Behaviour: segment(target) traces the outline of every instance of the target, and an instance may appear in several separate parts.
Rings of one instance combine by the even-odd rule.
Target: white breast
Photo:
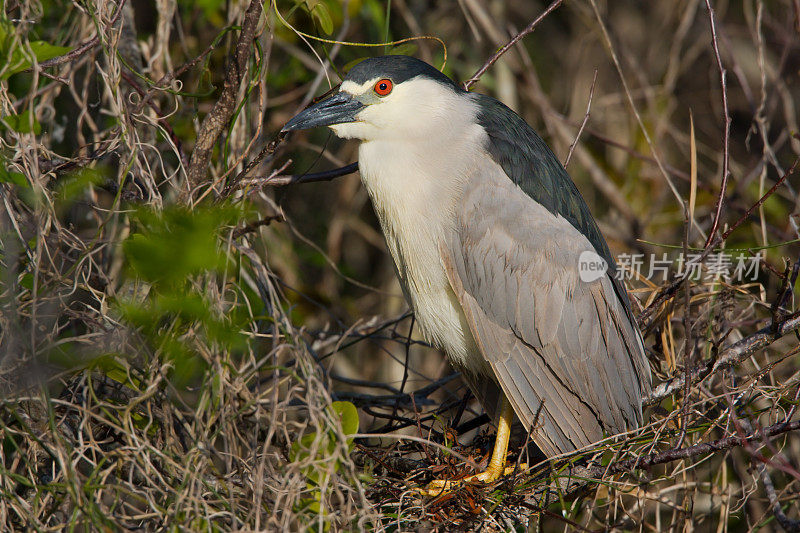
[[[454,232],[455,207],[462,197],[463,186],[469,174],[475,154],[450,143],[445,147],[434,141],[425,144],[396,141],[370,141],[361,144],[359,152],[359,168],[382,228],[404,293],[412,308],[423,335],[432,344],[445,352],[456,366],[465,367],[475,373],[485,373],[487,370],[467,324],[463,311],[451,288],[439,254],[439,246],[450,232]],[[484,132],[476,130],[470,135],[481,136]],[[465,140],[464,147],[476,145]]]

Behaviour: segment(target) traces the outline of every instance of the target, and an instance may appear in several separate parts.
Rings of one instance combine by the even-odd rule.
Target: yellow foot
[[[429,483],[427,487],[415,489],[420,495],[430,497],[436,497],[450,492],[465,484],[479,482],[486,484],[492,483],[501,477],[511,475],[515,471],[515,466],[508,466],[501,470],[500,468],[494,469],[490,468],[483,472],[457,480],[434,480]],[[519,468],[523,470],[527,468],[527,464],[522,463]]]

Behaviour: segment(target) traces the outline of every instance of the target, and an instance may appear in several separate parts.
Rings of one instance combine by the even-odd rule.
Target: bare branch
[[[647,469],[659,465],[730,449],[766,439],[800,429],[800,420],[777,423],[761,430],[744,435],[735,435],[678,449],[673,449],[624,460],[604,466],[571,466],[548,483],[541,483],[527,496],[525,501],[535,506],[546,506],[556,501],[560,497],[570,495],[598,479],[602,479],[611,474],[627,473],[636,469]]]
[[[82,43],[72,50],[64,55],[40,62],[38,66],[40,69],[53,67],[76,60],[86,52],[92,49],[100,43],[100,34]],[[109,23],[109,27],[113,27],[121,16],[126,0],[120,0],[120,1]]]
[[[793,533],[800,532],[800,520],[794,520],[787,517],[781,506],[780,502],[766,464],[760,462],[757,467],[763,484],[771,506],[776,519],[785,531]]]
[[[200,184],[205,177],[208,165],[214,145],[222,132],[227,125],[236,107],[236,96],[251,56],[253,43],[255,39],[259,21],[262,11],[262,2],[258,0],[252,0],[245,13],[240,35],[235,48],[234,56],[228,63],[226,71],[224,86],[219,98],[203,121],[198,132],[196,143],[190,159],[187,175],[190,189]]]
[[[762,430],[753,432],[745,436],[735,435],[683,448],[670,450],[618,462],[605,467],[598,467],[598,474],[606,473],[620,473],[639,468],[644,469],[657,465],[688,458],[745,445],[753,442],[800,429],[800,420],[777,423]]]
[[[722,352],[715,361],[709,361],[691,371],[691,383],[696,383],[721,368],[740,363],[757,351],[771,344],[785,335],[800,329],[800,313],[795,313],[776,326],[770,325],[747,337],[737,342]],[[686,379],[684,375],[679,375],[655,387],[650,395],[643,400],[645,405],[653,405],[683,387]]]
[[[715,16],[710,0],[705,0],[708,11],[712,37],[712,43],[717,64],[720,74],[720,80],[722,95],[724,127],[723,146],[723,157],[722,180],[719,193],[716,204],[714,219],[705,244],[705,248],[710,248],[714,240],[716,232],[718,228],[726,191],[729,174],[729,149],[730,129],[731,119],[728,108],[728,102],[726,76],[726,70],[723,66],[719,50],[717,35]]]
[[[586,111],[582,122],[577,133],[574,141],[570,146],[567,157],[564,163],[565,168],[568,166],[575,148],[588,121],[590,114],[592,100],[597,79],[598,70],[595,69],[588,99]]]
[[[720,236],[715,237],[710,246],[706,246],[698,260],[701,261],[710,254],[714,247],[723,242],[757,209],[786,181],[789,176],[793,174],[800,163],[800,158],[797,158],[792,165],[760,199],[755,203],[733,224]],[[639,316],[638,321],[640,327],[644,332],[650,327],[649,323],[652,316],[661,306],[675,294],[684,281],[689,272],[673,280],[670,284],[660,290],[658,295],[644,310]]]
[[[482,75],[504,54],[513,46],[524,37],[533,32],[537,25],[545,18],[562,4],[563,0],[554,0],[539,16],[488,59],[480,69],[469,79],[463,83],[465,90],[469,90],[472,85],[479,80]]]

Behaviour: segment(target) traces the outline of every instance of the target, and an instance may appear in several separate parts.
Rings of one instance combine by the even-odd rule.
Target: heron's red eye
[[[374,88],[374,92],[380,96],[385,96],[392,92],[393,86],[392,81],[388,79],[381,79],[375,84]]]

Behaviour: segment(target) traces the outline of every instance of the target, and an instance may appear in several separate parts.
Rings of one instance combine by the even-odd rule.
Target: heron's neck
[[[361,143],[359,151],[359,167],[362,180],[370,195],[377,213],[386,231],[386,224],[401,223],[400,218],[412,217],[422,220],[433,229],[449,222],[454,214],[454,208],[462,194],[465,182],[469,179],[477,165],[478,147],[482,146],[483,129],[472,124],[458,129],[458,135],[447,135],[437,138],[405,140],[375,140]]]
[[[480,138],[466,137],[454,140],[432,139],[427,143],[375,141],[362,143],[359,152],[359,164],[362,180],[369,193],[405,296],[412,308],[425,338],[435,346],[443,348],[452,361],[476,374],[485,373],[480,358],[469,358],[470,354],[477,353],[477,348],[466,324],[466,318],[452,290],[440,256],[440,246],[457,229],[456,222],[457,207],[462,200],[466,187],[478,168],[477,155]],[[485,135],[482,130],[467,132],[471,135]]]

